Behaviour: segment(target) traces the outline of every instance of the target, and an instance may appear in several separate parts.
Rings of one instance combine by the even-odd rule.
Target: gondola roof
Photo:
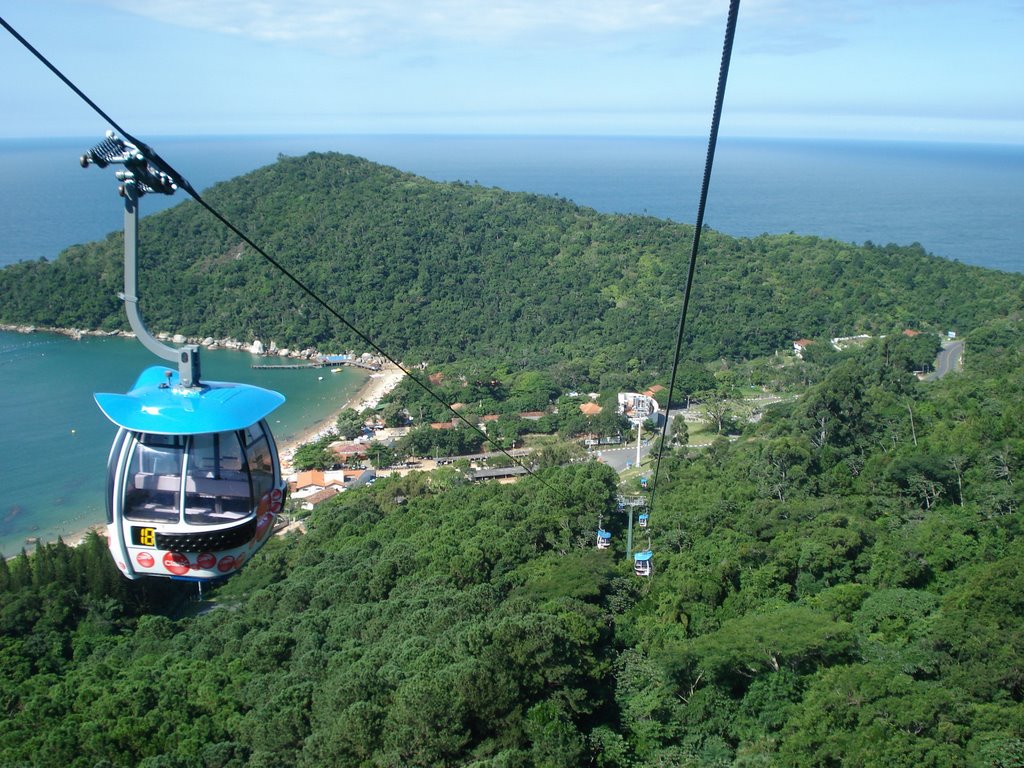
[[[260,421],[285,401],[284,396],[277,392],[246,384],[207,381],[197,388],[180,387],[178,372],[162,366],[153,366],[142,372],[131,390],[126,394],[97,393],[93,396],[101,410],[112,422],[128,430],[152,434],[189,435],[229,431],[242,429]]]

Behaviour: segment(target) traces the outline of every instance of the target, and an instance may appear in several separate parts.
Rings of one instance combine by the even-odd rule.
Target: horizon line
[[[169,140],[289,139],[354,137],[363,138],[513,139],[574,139],[680,141],[707,141],[707,136],[698,134],[600,133],[525,132],[521,133],[499,132],[375,131],[311,131],[307,132],[244,132],[160,133],[151,135],[154,139]],[[754,135],[721,133],[718,141],[736,141],[883,144],[919,144],[1024,147],[1024,140],[1014,141],[1000,139],[941,137],[861,137],[826,135],[806,136]],[[95,141],[96,134],[77,134],[0,136],[0,142]]]

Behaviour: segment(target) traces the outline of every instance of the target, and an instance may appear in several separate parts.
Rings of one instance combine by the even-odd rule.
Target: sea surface
[[[719,141],[705,220],[710,227],[740,237],[793,232],[855,242],[920,244],[929,252],[964,263],[1024,273],[1024,145],[993,145],[729,139]],[[706,146],[705,139],[665,138],[409,136],[295,136],[287,137],[144,138],[199,190],[275,161],[278,156],[330,150],[353,154],[439,181],[458,181],[564,197],[602,212],[641,213],[682,222],[694,221]],[[114,430],[92,402],[93,391],[126,391],[141,368],[157,361],[134,340],[88,338],[80,342],[48,334],[0,333],[0,435],[4,445],[6,493],[0,504],[0,553],[15,554],[29,535],[49,540],[103,519],[103,467]],[[122,228],[123,210],[111,169],[81,168],[77,158],[102,136],[79,139],[0,140],[0,266],[25,259],[54,258],[67,246],[100,238]],[[280,442],[304,430],[342,404],[360,385],[359,373],[328,375],[312,371],[252,372],[250,354],[219,351],[204,353],[203,366],[207,378],[252,382],[282,391],[290,399],[272,418]],[[140,207],[144,216],[185,200],[180,191],[175,197],[146,196]]]

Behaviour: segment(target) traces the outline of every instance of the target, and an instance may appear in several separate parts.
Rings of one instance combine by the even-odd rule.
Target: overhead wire
[[[720,123],[734,39],[740,0],[731,0],[728,13],[715,101],[696,217],[691,245],[687,275],[678,324],[670,384],[667,398],[666,417],[662,427],[650,496],[649,507],[653,514],[659,474],[664,453],[668,426],[678,369],[695,272],[697,258]]]
[[[382,357],[387,360],[431,397],[443,406],[465,425],[482,437],[484,441],[560,497],[565,498],[561,491],[520,461],[481,429],[456,410],[433,390],[389,354],[368,335],[357,328],[300,279],[247,235],[203,198],[187,180],[152,148],[129,133],[91,99],[2,17],[0,24],[47,68],[122,136],[137,147],[156,168],[165,173],[182,189],[210,214],[252,248],[327,312]]]

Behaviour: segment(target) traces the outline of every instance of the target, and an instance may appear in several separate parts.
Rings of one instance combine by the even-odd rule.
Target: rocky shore
[[[246,351],[258,356],[273,356],[303,360],[312,360],[322,355],[335,353],[324,353],[314,348],[295,349],[280,347],[273,340],[266,345],[258,338],[248,344],[231,338],[196,337],[160,332],[153,335],[160,341],[174,345],[192,344],[209,349],[225,349],[239,351]],[[135,333],[120,329],[111,331],[26,325],[0,324],[0,331],[23,333],[32,333],[39,332],[60,334],[78,341],[86,337],[112,337],[135,338]],[[356,358],[363,363],[374,364],[381,368],[385,367],[387,361],[368,353],[364,353]]]

